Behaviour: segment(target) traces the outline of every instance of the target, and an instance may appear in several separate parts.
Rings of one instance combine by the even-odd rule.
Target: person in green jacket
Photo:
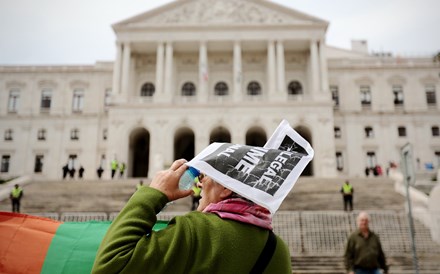
[[[384,274],[388,273],[388,266],[386,263],[386,259],[378,236],[374,232],[369,229],[369,215],[365,212],[360,212],[357,218],[357,223],[358,229],[350,235],[347,242],[344,256],[346,269],[349,274],[380,274],[380,268],[384,269]]]
[[[193,193],[192,189],[184,190],[178,189],[178,181],[187,168],[185,160],[181,159],[174,162],[169,169],[157,173],[150,184],[136,191],[109,228],[98,250],[92,271],[92,273],[251,273],[291,273],[291,259],[288,247],[282,239],[272,233],[272,216],[267,209],[241,197],[216,182],[207,176],[200,175],[198,186],[202,188],[202,195],[197,211],[173,218],[165,229],[154,231],[152,229],[157,220],[156,216],[168,202],[189,196]]]

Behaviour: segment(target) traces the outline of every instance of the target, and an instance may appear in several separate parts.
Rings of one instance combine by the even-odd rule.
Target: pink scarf
[[[250,224],[267,229],[272,230],[272,217],[270,213],[266,208],[239,198],[231,198],[214,204],[210,204],[205,208],[203,212],[209,212],[214,213],[224,219],[229,219],[241,222]]]

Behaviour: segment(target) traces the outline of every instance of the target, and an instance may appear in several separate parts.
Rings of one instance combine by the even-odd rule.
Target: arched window
[[[141,96],[144,97],[149,97],[153,96],[155,91],[155,87],[152,83],[148,82],[143,85],[141,89]]]
[[[195,85],[191,82],[187,82],[183,84],[181,91],[181,95],[184,96],[195,96],[196,90]]]
[[[214,94],[217,96],[224,96],[228,95],[228,90],[229,92],[228,85],[224,82],[218,82],[215,86],[214,90]]]
[[[301,83],[297,81],[293,81],[289,83],[288,88],[288,94],[291,95],[299,95],[303,94],[303,89]]]
[[[255,95],[260,95],[261,93],[261,87],[259,83],[255,81],[253,81],[249,83],[247,89],[247,94],[250,95],[254,96]]]

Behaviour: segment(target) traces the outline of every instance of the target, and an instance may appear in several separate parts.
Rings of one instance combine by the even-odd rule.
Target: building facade
[[[282,119],[286,119],[315,149],[315,157],[305,171],[305,175],[321,177],[350,176],[364,176],[365,168],[380,165],[384,168],[390,161],[399,162],[400,148],[408,142],[414,146],[414,164],[419,168],[437,168],[440,163],[440,110],[438,101],[440,85],[440,65],[431,58],[397,58],[386,55],[369,55],[366,41],[354,41],[352,50],[339,49],[324,44],[329,22],[264,0],[180,0],[112,25],[116,35],[116,57],[114,62],[101,62],[86,66],[0,66],[0,131],[3,135],[0,141],[1,177],[11,177],[27,174],[47,178],[61,178],[62,168],[66,164],[78,170],[81,165],[85,168],[84,178],[97,178],[96,171],[102,165],[105,177],[109,177],[110,161],[114,159],[127,164],[127,177],[150,177],[179,158],[190,159],[212,142],[227,142],[262,146]]]

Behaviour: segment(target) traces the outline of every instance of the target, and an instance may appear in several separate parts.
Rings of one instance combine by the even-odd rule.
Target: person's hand
[[[181,177],[187,168],[185,164],[187,161],[183,159],[178,160],[174,161],[170,168],[166,170],[158,172],[150,184],[150,187],[158,190],[165,194],[168,198],[170,202],[190,195],[193,193],[193,189],[185,190],[181,190],[178,185],[180,177]]]

